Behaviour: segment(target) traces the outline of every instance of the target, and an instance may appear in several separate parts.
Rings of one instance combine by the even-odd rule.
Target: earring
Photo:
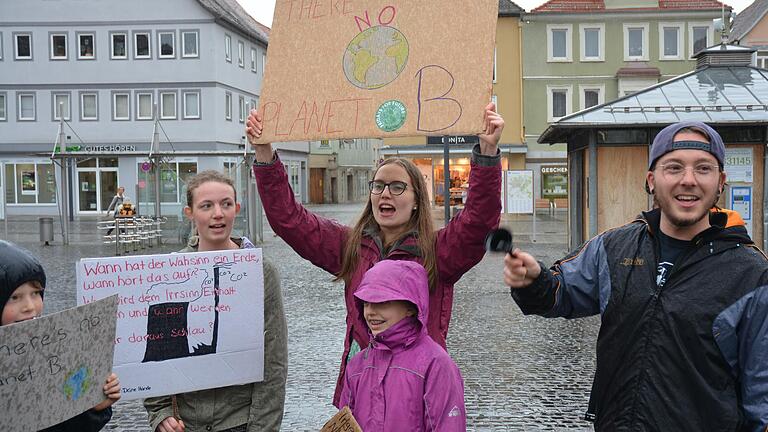
[[[413,210],[417,210],[417,206],[415,206],[414,205]]]

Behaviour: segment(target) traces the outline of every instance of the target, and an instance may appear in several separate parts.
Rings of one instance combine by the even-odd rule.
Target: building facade
[[[733,24],[730,35],[729,41],[744,46],[749,46],[756,49],[754,64],[758,67],[768,70],[768,0],[755,0],[751,5],[746,8],[734,18]]]
[[[125,186],[128,197],[142,205],[153,206],[154,169],[147,156],[156,133],[160,145],[153,150],[165,154],[160,170],[161,207],[163,215],[178,215],[185,203],[185,179],[203,169],[234,170],[242,160],[241,154],[246,144],[244,129],[249,107],[257,107],[266,59],[269,29],[256,22],[235,2],[220,0],[182,0],[118,2],[34,1],[0,3],[0,181],[2,206],[9,215],[57,215],[57,185],[64,178],[50,157],[62,123],[64,140],[56,149],[77,157],[71,170],[68,203],[75,217],[104,213],[118,185]],[[298,197],[306,201],[309,142],[282,145],[281,156]],[[173,157],[175,151],[185,156]]]
[[[715,0],[688,1],[684,0],[588,0],[576,2],[565,0],[551,0],[523,15],[523,74],[525,142],[527,146],[526,166],[534,171],[536,198],[548,198],[547,178],[541,176],[546,167],[553,166],[566,170],[566,144],[537,143],[539,137],[549,125],[570,114],[599,105],[633,93],[691,70],[695,66],[694,53],[721,41],[712,20],[721,17],[723,5],[728,15],[731,9]]]
[[[502,134],[499,145],[502,153],[502,168],[506,170],[524,167],[525,155],[522,124],[521,50],[520,17],[524,10],[509,0],[499,0],[499,12],[496,33],[496,45],[494,59],[493,90],[493,100],[497,106],[497,110],[505,118],[505,128]],[[444,204],[444,184],[443,137],[417,137],[385,138],[380,154],[383,158],[395,156],[412,160],[421,171],[428,183],[431,202],[439,207]],[[471,149],[477,141],[477,136],[452,136],[447,138],[450,144],[449,173],[451,179],[450,196],[451,205],[461,205],[469,177]]]
[[[312,143],[310,152],[309,201],[314,204],[333,203],[345,203],[365,201],[369,197],[368,182],[373,179],[374,170],[378,160],[378,153],[382,139],[363,139],[323,140]]]

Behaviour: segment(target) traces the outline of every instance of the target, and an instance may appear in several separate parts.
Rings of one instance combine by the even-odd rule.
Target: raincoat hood
[[[359,302],[379,303],[388,301],[401,300],[407,301],[415,305],[418,311],[417,317],[423,328],[426,329],[429,310],[429,299],[428,276],[424,267],[417,262],[401,260],[384,260],[377,263],[365,273],[359,286],[354,295]],[[359,309],[362,313],[363,308],[361,304]]]
[[[30,252],[12,243],[0,239],[0,313],[16,288],[27,282],[38,281],[44,289],[46,282],[46,276],[43,268],[38,259]]]

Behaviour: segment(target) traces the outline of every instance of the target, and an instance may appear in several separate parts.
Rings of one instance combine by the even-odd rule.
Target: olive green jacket
[[[265,258],[263,262],[264,284],[264,381],[255,383],[217,388],[179,394],[175,395],[179,414],[185,425],[185,432],[206,431],[220,431],[248,423],[248,432],[265,431],[279,431],[282,421],[285,397],[285,389],[287,374],[287,327],[283,305],[279,275],[275,266]],[[148,413],[151,430],[155,431],[157,427],[166,417],[173,417],[172,396],[163,396],[145,399],[144,405]],[[248,239],[244,237],[231,239],[243,248],[254,247]],[[188,247],[179,252],[197,252],[197,245]],[[215,373],[215,371],[206,371],[202,373]]]

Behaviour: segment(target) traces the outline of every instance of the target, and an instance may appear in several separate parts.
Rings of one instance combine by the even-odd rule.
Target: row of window
[[[5,164],[5,198],[7,204],[53,204],[57,203],[54,165],[49,161],[28,161]],[[83,211],[105,211],[110,203],[114,190],[108,191],[101,182],[117,182],[118,162],[117,158],[111,158],[91,158],[77,163],[77,184],[78,210]],[[186,202],[186,186],[188,179],[198,173],[198,163],[196,158],[182,158],[164,163],[160,171],[160,199],[162,203],[178,204]],[[154,168],[145,171],[145,162],[138,162],[136,166],[137,177],[144,185],[137,198],[130,195],[133,199],[147,205],[154,201],[155,181]],[[305,161],[284,161],[285,168],[289,175],[289,181],[294,191],[301,191],[300,174],[305,168]],[[238,176],[239,163],[233,159],[227,158],[224,162],[225,173],[235,180]]]
[[[131,32],[125,31],[110,31],[108,40],[109,44],[109,55],[111,60],[124,60],[130,57],[137,59],[153,59],[152,31],[136,30]],[[156,55],[157,59],[199,58],[199,30],[178,30],[180,42],[179,52],[177,52],[177,30],[156,30],[154,34],[156,45]],[[49,31],[48,38],[49,60],[69,60],[70,54],[69,31]],[[81,60],[95,60],[97,56],[96,32],[79,32],[75,33],[76,59]],[[18,61],[33,60],[33,34],[29,32],[13,32],[13,58]],[[232,63],[232,37],[225,33],[225,61]],[[256,47],[250,47],[250,71],[258,73],[257,51]],[[238,66],[245,68],[245,43],[238,39]],[[3,60],[3,35],[0,31],[0,60]],[[263,74],[266,54],[262,53],[261,69]]]
[[[679,22],[662,22],[658,24],[659,40],[659,60],[682,60],[693,55],[711,45],[714,28],[712,22],[688,23],[688,31],[690,43],[688,55],[684,56],[684,43],[685,23]],[[649,23],[623,23],[623,52],[625,61],[649,61]],[[599,23],[579,24],[579,34],[580,61],[585,62],[605,61],[605,24]],[[572,34],[573,24],[549,24],[547,28],[547,62],[573,62]]]
[[[552,122],[556,121],[572,112],[571,105],[572,101],[572,86],[567,85],[561,86],[547,86],[547,103],[548,121]],[[605,91],[603,83],[598,85],[579,85],[580,101],[579,105],[581,110],[604,103],[604,95]]]
[[[5,163],[5,196],[7,204],[53,204],[57,203],[54,165],[48,162]],[[114,192],[108,192],[98,184],[98,176],[102,179],[116,180],[118,168],[117,158],[92,158],[77,163],[77,180],[78,210],[83,211],[94,211],[99,209],[98,201],[100,201],[100,210],[104,212],[109,205]],[[188,161],[170,161],[163,164],[160,174],[160,194],[161,202],[178,204],[186,201],[186,190],[184,186],[189,178],[197,173],[197,161]],[[146,182],[143,190],[150,194],[155,190],[154,185],[155,178],[153,168],[148,171],[143,170],[144,162],[139,162],[136,167],[139,180]],[[137,198],[143,203],[152,201],[152,197],[143,195]],[[96,198],[101,190],[101,199]],[[107,177],[106,173],[113,173]]]
[[[246,98],[243,96],[239,96],[238,104],[239,110],[239,115],[238,119],[240,123],[245,123],[246,118],[250,109],[257,109],[258,105],[257,99],[250,99],[249,103],[246,102]],[[232,118],[232,107],[233,95],[229,92],[225,92],[225,119],[231,122]]]
[[[111,119],[115,121],[144,120],[154,120],[153,112],[155,91],[133,91],[134,111],[131,117],[131,91],[111,91]],[[175,120],[180,118],[186,120],[201,119],[201,90],[181,90],[180,105],[177,101],[180,92],[173,90],[169,91],[159,90],[159,119],[164,120]],[[38,121],[37,102],[37,93],[20,91],[16,95],[16,121]],[[81,91],[78,94],[78,117],[80,121],[99,121],[99,92]],[[51,121],[58,121],[63,118],[68,121],[72,119],[71,92],[63,91],[51,91]],[[241,95],[238,100],[239,110],[238,122],[244,123],[250,109],[258,107],[258,100],[253,98],[246,102],[246,97]],[[6,121],[8,109],[7,93],[0,91],[0,121]],[[231,122],[233,97],[232,92],[225,92],[225,119]],[[176,108],[180,108],[180,114]]]
[[[229,34],[225,34],[225,60],[230,63],[232,63],[232,39]],[[238,56],[237,63],[239,67],[244,68],[245,66],[245,45],[242,40],[238,40]],[[252,47],[250,49],[250,70],[256,74],[258,67],[257,62],[257,52],[256,48]],[[264,72],[266,61],[266,53],[262,53],[261,70],[262,75]]]
[[[108,40],[110,58],[114,60],[128,59],[131,54],[134,59],[151,59],[153,54],[152,37],[152,31],[110,31]],[[177,53],[177,45],[176,41],[177,31],[173,30],[158,30],[154,32],[157,45],[157,58],[163,59],[184,58],[199,58],[199,30],[180,30],[181,50]],[[69,31],[49,31],[48,38],[49,51],[48,55],[51,60],[68,60],[70,56]],[[79,32],[75,33],[76,59],[81,60],[95,60],[97,56],[97,38],[95,32]],[[33,34],[29,32],[13,32],[14,60],[33,60]],[[0,47],[2,44],[2,33],[0,33]],[[0,59],[3,53],[0,48]],[[133,49],[129,48],[132,43]]]
[[[57,203],[56,194],[55,171],[52,162],[45,163],[5,163],[5,199],[7,204],[53,204]]]
[[[201,119],[201,90],[181,90],[181,113],[177,112],[179,92],[174,90],[169,91],[161,90],[159,94],[159,118],[165,120],[186,119]],[[37,92],[18,91],[16,95],[16,121],[38,121],[37,102]],[[99,92],[81,91],[76,96],[78,100],[78,116],[80,121],[99,121]],[[72,93],[65,91],[51,91],[51,121],[57,121],[61,119],[72,120]],[[155,91],[134,91],[133,99],[134,103],[133,120],[154,120],[153,111],[155,95]],[[126,121],[131,120],[131,92],[125,91],[111,91],[111,119],[117,121]],[[7,93],[0,93],[0,121],[7,121]]]

